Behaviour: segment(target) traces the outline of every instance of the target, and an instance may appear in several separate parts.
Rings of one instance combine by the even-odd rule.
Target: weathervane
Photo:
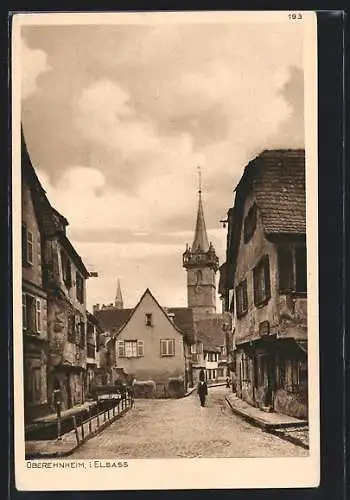
[[[198,191],[200,195],[202,192],[202,182],[201,171],[201,167],[199,166],[197,167],[198,171],[198,175],[199,189]]]

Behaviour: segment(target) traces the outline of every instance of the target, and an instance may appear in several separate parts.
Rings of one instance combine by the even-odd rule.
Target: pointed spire
[[[120,281],[118,278],[117,285],[117,289],[115,301],[115,307],[118,309],[123,309],[123,301],[121,289],[120,282]]]
[[[199,187],[198,192],[199,196],[198,205],[196,225],[195,230],[195,234],[192,246],[192,252],[200,251],[203,252],[207,252],[209,249],[209,244],[206,229],[201,195],[202,193],[201,176],[201,172],[200,167],[198,167],[199,183]]]

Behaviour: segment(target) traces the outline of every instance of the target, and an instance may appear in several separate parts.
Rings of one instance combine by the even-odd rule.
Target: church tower
[[[209,243],[206,228],[203,209],[200,170],[199,172],[198,207],[194,238],[192,247],[186,245],[186,250],[183,255],[183,266],[187,272],[187,297],[188,307],[193,309],[195,319],[203,319],[210,314],[216,314],[216,275],[219,265],[219,261],[212,243]]]
[[[117,284],[117,289],[115,301],[115,308],[118,309],[123,309],[123,301],[121,289],[119,278]]]

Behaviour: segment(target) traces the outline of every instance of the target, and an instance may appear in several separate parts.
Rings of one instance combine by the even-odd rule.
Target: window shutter
[[[41,332],[41,304],[40,299],[36,299],[36,330],[37,332]]]
[[[22,315],[23,329],[26,329],[27,327],[27,298],[26,294],[22,294]]]
[[[125,346],[124,341],[118,341],[118,357],[125,357]]]
[[[160,352],[161,356],[167,355],[166,354],[166,341],[164,340],[160,340]]]
[[[169,341],[170,346],[168,347],[170,347],[169,352],[170,355],[174,356],[175,354],[175,339],[173,339]]]
[[[270,274],[269,259],[269,257],[267,254],[264,260],[264,268],[265,288],[265,297],[267,300],[270,299],[271,295]]]
[[[34,236],[32,232],[27,230],[27,253],[26,258],[28,263],[31,264],[33,263],[33,252],[34,240]]]
[[[258,291],[259,283],[259,278],[258,267],[255,267],[253,271],[253,287],[254,301],[254,305],[257,306],[259,302],[259,295]]]
[[[23,263],[27,263],[27,229],[25,224],[23,224],[22,227],[22,261]]]
[[[243,283],[243,309],[245,312],[248,308],[248,303],[247,286],[247,280],[245,279]]]
[[[141,357],[144,356],[144,341],[142,340],[138,340],[137,343],[137,355]]]
[[[278,250],[278,260],[279,282],[279,289],[281,292],[285,292],[289,291],[294,290],[293,267],[293,254],[291,248],[286,248],[281,246]]]

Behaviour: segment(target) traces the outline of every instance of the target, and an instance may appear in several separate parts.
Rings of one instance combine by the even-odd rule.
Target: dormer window
[[[150,326],[149,327],[153,326],[153,322],[152,313],[146,313],[145,318],[146,322],[146,326]]]
[[[77,272],[76,273],[76,295],[78,300],[82,305],[84,302],[84,280],[81,275]]]
[[[257,207],[255,203],[254,203],[251,208],[250,208],[246,217],[244,221],[244,243],[247,243],[252,237],[254,233],[256,228],[257,218]]]
[[[24,265],[33,265],[33,257],[34,237],[33,232],[27,229],[27,228],[26,224],[22,224],[22,260]]]
[[[61,251],[61,260],[62,268],[63,280],[67,288],[70,289],[72,285],[72,281],[71,264],[70,260],[66,253],[62,250]]]

